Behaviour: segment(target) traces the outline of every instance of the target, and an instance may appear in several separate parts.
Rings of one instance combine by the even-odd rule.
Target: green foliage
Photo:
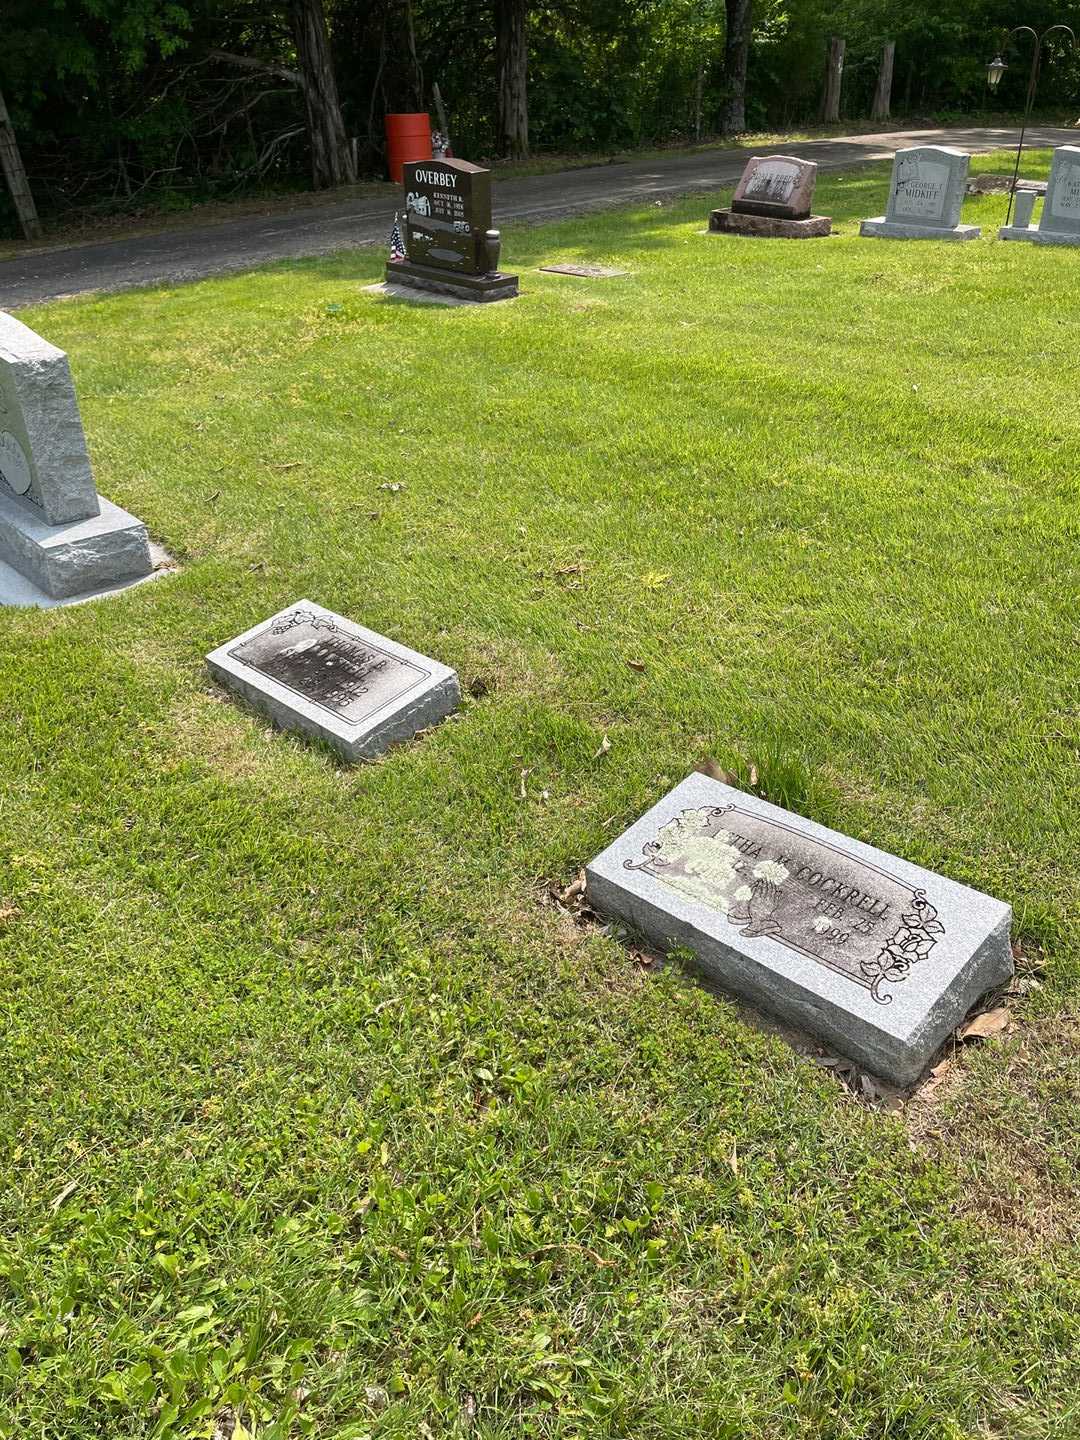
[[[303,99],[282,77],[207,58],[219,51],[288,68],[295,64],[286,0],[224,4],[219,0],[57,0],[48,9],[24,0],[5,7],[5,44],[0,54],[0,82],[15,121],[40,207],[47,216],[85,207],[131,210],[167,195],[177,204],[246,187],[293,186],[306,172]],[[591,152],[710,136],[718,130],[725,98],[723,0],[582,0],[573,6],[536,3],[529,11],[531,132],[537,150]],[[762,0],[755,6],[747,114],[752,128],[802,127],[818,115],[826,38],[836,32],[848,40],[841,115],[861,118],[869,110],[882,43],[896,40],[893,113],[957,115],[989,106],[984,64],[1014,17],[1006,0],[899,0]],[[457,152],[481,160],[494,154],[496,78],[491,0],[412,0],[414,64],[403,7],[394,0],[327,0],[326,9],[346,122],[368,174],[383,171],[383,111],[411,107],[414,82],[429,109],[435,80],[448,101]],[[1080,59],[1057,48],[1044,66],[1039,98],[1046,107],[1076,102]],[[1020,41],[995,103],[1010,111],[1023,104],[1029,49]],[[1036,0],[1024,18],[1036,27],[1069,20],[1080,30],[1080,0]]]

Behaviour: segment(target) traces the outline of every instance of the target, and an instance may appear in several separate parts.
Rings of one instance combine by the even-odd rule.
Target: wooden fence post
[[[42,231],[32,194],[30,190],[18,145],[2,93],[0,93],[0,161],[25,238],[30,241],[40,238]]]
[[[889,41],[883,46],[871,114],[873,120],[886,120],[890,119],[891,97],[895,50],[895,42]]]
[[[838,123],[842,76],[846,42],[842,37],[832,36],[829,41],[826,66],[825,88],[822,109],[822,119],[824,123]]]

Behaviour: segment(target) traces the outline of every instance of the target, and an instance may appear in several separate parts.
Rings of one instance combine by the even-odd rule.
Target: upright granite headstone
[[[1025,240],[1040,244],[1080,246],[1080,146],[1063,146],[1055,148],[1040,221],[1037,227],[1030,224],[1034,195],[1028,203],[1028,194],[1018,189],[1015,195],[1011,223],[999,229],[999,238],[1006,240]]]
[[[776,156],[752,157],[746,165],[729,208],[711,211],[709,225],[710,231],[773,238],[809,238],[831,234],[831,217],[810,215],[818,167],[815,163],[794,157]]]
[[[76,598],[148,575],[154,569],[146,529],[139,520],[97,495],[67,356],[9,314],[0,312],[0,559],[32,583],[39,594],[20,595],[17,603],[43,603]]]
[[[1061,146],[1054,150],[1051,170],[1039,225],[1034,237],[1036,243],[1060,245],[1080,245],[1080,146]]]
[[[378,757],[392,744],[406,740],[455,711],[461,699],[456,672],[441,664],[303,598],[210,653],[205,660],[215,678],[285,729],[300,731],[326,741],[349,762]]]
[[[886,216],[861,221],[860,234],[866,236],[901,238],[925,238],[958,241],[974,239],[980,235],[979,227],[959,223],[970,159],[966,153],[952,147],[922,146],[898,151],[894,158]]]
[[[1058,145],[1054,153],[1041,216],[1037,226],[1030,225],[1031,213],[1012,216],[1012,225],[1004,225],[997,231],[1002,240],[1031,240],[1037,245],[1080,245],[1080,145]]]
[[[441,292],[476,301],[494,301],[518,294],[518,278],[499,271],[500,235],[492,226],[491,172],[465,161],[445,159],[407,163],[404,167],[406,259],[390,259],[386,271],[386,281]]]
[[[1012,974],[1009,905],[696,773],[681,783],[587,867],[588,897],[597,913],[618,918],[660,948],[688,947],[708,976],[754,1005],[823,1040],[877,1075],[901,1087],[917,1080],[941,1044],[979,997]]]

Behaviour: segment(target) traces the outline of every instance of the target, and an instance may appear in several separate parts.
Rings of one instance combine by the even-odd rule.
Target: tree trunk
[[[290,0],[290,18],[300,71],[303,75],[314,188],[327,188],[356,182],[356,170],[352,147],[346,136],[332,62],[323,0]]]
[[[895,42],[889,41],[883,47],[871,113],[871,119],[883,121],[890,119],[891,99],[895,50]]]
[[[830,38],[826,62],[825,87],[822,108],[822,119],[824,123],[838,123],[844,55],[846,43],[843,38],[835,36]]]
[[[14,130],[3,97],[0,92],[0,161],[23,233],[27,241],[40,238],[42,231],[36,208],[26,175]]]
[[[498,104],[497,119],[499,153],[514,159],[525,158],[529,152],[527,92],[528,49],[527,34],[527,0],[496,0],[496,59]]]
[[[726,12],[725,57],[725,78],[727,94],[721,118],[722,133],[729,134],[745,131],[746,126],[746,101],[747,75],[751,30],[752,0],[725,0]]]

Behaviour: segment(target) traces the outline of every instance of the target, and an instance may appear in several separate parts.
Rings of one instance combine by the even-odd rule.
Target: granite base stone
[[[362,287],[364,292],[414,304],[430,304],[454,307],[470,305],[474,303],[459,296],[418,289],[413,286],[382,281]]]
[[[149,583],[176,573],[179,568],[175,561],[162,547],[151,540],[150,547],[152,566],[150,573],[130,577],[82,591],[75,595],[58,597],[50,595],[5,562],[0,559],[0,607],[48,609],[81,605],[118,595],[130,589]]]
[[[285,730],[297,731],[328,743],[348,762],[374,759],[450,715],[461,704],[457,673],[444,665],[303,598],[207,655],[206,662],[215,679]]]
[[[1068,233],[1051,231],[1041,228],[1035,228],[1031,238],[1036,245],[1069,246],[1074,247],[1080,244],[1080,233]]]
[[[709,233],[722,233],[762,238],[815,238],[831,235],[831,217],[821,216],[810,216],[804,219],[793,219],[739,212],[729,209],[716,209],[709,214]]]
[[[52,599],[65,599],[150,574],[154,567],[146,527],[140,520],[101,496],[99,514],[69,524],[49,526],[19,501],[0,493],[0,558]]]
[[[711,980],[755,1007],[813,1036],[891,1084],[905,1087],[917,1082],[944,1041],[983,994],[1007,980],[1013,969],[1010,941],[1011,909],[1007,904],[696,773],[675,788],[586,868],[588,901],[599,914],[617,919],[662,951],[684,946]]]
[[[883,238],[940,240],[953,242],[975,240],[982,234],[980,227],[968,224],[960,224],[952,228],[920,226],[916,224],[886,221],[885,217],[875,217],[860,222],[860,236]]]
[[[1033,226],[1019,226],[1011,225],[999,227],[998,236],[1000,240],[1035,241],[1037,234],[1037,229]]]
[[[472,302],[487,303],[516,297],[519,292],[518,276],[502,272],[484,275],[459,274],[433,266],[425,266],[407,260],[387,262],[385,275],[385,283],[453,296]]]

